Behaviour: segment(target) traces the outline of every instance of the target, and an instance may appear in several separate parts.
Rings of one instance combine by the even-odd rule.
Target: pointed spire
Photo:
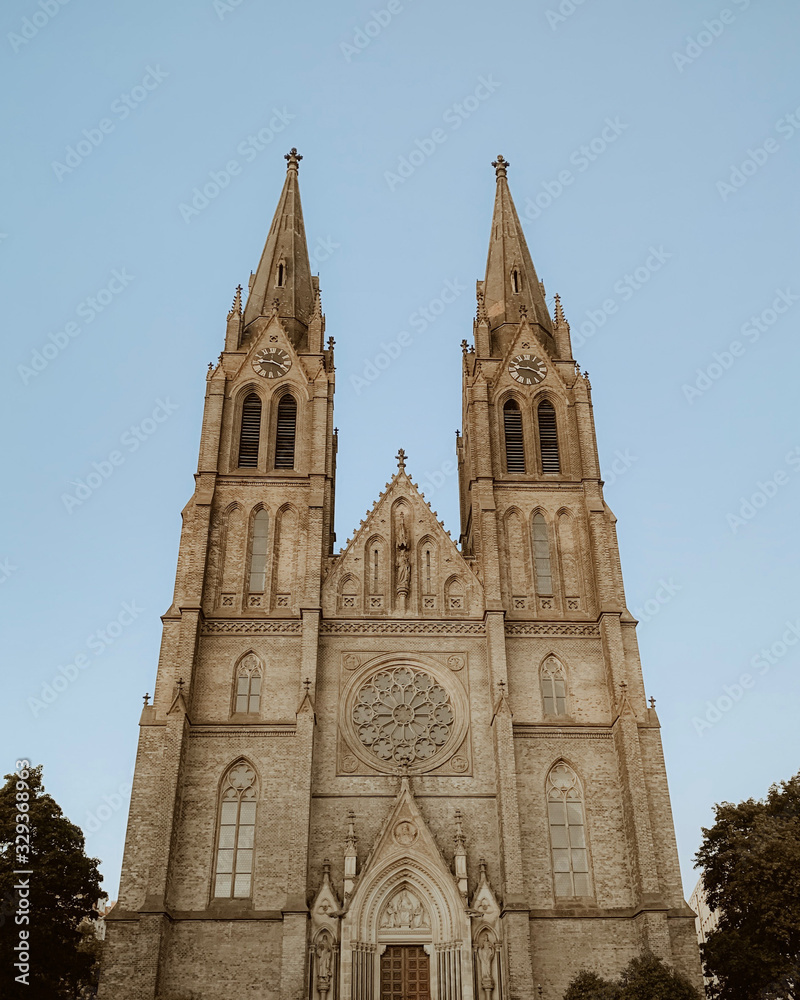
[[[348,831],[345,844],[344,867],[344,892],[345,898],[349,897],[352,893],[357,872],[357,845],[358,839],[355,834],[354,826],[355,818],[355,813],[351,808],[348,812]]]
[[[240,345],[242,328],[242,286],[238,285],[236,289],[232,305],[227,317],[227,323],[225,349],[228,351],[236,351]]]
[[[236,316],[242,317],[242,287],[240,283],[236,288],[232,306],[227,318],[230,320]]]
[[[557,292],[555,295],[555,322],[556,326],[564,325],[566,322],[560,296]]]
[[[566,359],[570,358],[572,353],[570,331],[570,326],[566,319],[561,301],[560,295],[556,292],[555,299],[555,328],[554,335],[559,357]]]
[[[462,820],[462,814],[460,809],[456,809],[455,814],[456,831],[454,839],[455,850],[454,853],[454,859],[455,875],[462,895],[466,896],[468,889],[467,862],[466,853],[466,839],[463,831]]]
[[[496,172],[497,185],[485,279],[482,288],[485,312],[492,335],[492,354],[502,354],[524,314],[532,326],[538,325],[545,342],[554,349],[552,322],[545,301],[541,285],[535,270],[520,221],[508,186],[507,170],[510,165],[501,155],[493,162]]]
[[[287,155],[287,172],[280,198],[257,270],[251,282],[251,289],[244,314],[245,327],[259,316],[271,314],[275,299],[278,303],[277,312],[294,342],[298,345],[304,338],[314,310],[315,292],[312,281],[298,182],[299,162],[302,158],[294,147]]]

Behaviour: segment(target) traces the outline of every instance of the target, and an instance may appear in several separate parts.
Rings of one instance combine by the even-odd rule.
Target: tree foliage
[[[619,986],[607,980],[588,970],[582,970],[571,982],[562,1000],[617,1000],[619,993]]]
[[[82,920],[93,917],[98,899],[106,896],[100,886],[102,878],[98,871],[98,860],[86,857],[84,836],[80,828],[69,821],[53,798],[46,793],[42,781],[42,767],[29,768],[27,780],[28,790],[30,853],[26,867],[33,873],[29,876],[30,922],[26,924],[17,915],[19,890],[14,887],[23,877],[13,873],[19,868],[15,852],[15,838],[20,832],[17,827],[17,774],[5,775],[6,782],[0,791],[0,898],[3,902],[2,912],[3,932],[0,936],[0,997],[24,997],[28,1000],[72,1000],[91,987],[96,957],[85,943],[85,931],[78,930]],[[18,943],[20,929],[29,931],[30,957],[29,986],[16,982],[14,945]]]
[[[709,907],[720,911],[720,922],[701,949],[707,976],[716,977],[708,989],[709,996],[723,1000],[793,1000],[800,995],[800,877],[800,774],[771,787],[764,801],[750,799],[736,805],[726,802],[715,806],[715,826],[703,830],[703,842],[695,857],[696,864],[703,869],[703,881]]]
[[[699,1000],[698,993],[687,979],[652,954],[645,954],[631,960],[616,981],[607,980],[588,970],[581,971],[571,982],[564,996],[564,1000]]]

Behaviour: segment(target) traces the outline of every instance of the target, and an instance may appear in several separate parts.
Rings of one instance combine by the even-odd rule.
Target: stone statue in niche
[[[484,935],[481,943],[476,952],[480,976],[480,980],[481,988],[488,993],[494,989],[493,968],[493,963],[495,951],[494,945],[490,940],[488,935]]]
[[[411,567],[409,554],[410,544],[404,521],[404,512],[401,510],[396,539],[396,593],[403,596],[407,596],[410,589]]]
[[[430,926],[424,908],[416,896],[405,888],[389,902],[384,911],[380,924],[382,928],[407,928],[416,929]]]
[[[324,935],[319,942],[316,949],[317,965],[317,988],[320,993],[327,993],[330,987],[332,971],[333,955],[333,951],[328,936]]]

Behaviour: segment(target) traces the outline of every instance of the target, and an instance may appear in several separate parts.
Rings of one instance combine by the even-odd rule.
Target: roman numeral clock
[[[537,384],[545,378],[547,371],[545,363],[538,357],[532,354],[522,354],[515,357],[509,364],[509,372],[514,379],[524,385],[532,385]]]

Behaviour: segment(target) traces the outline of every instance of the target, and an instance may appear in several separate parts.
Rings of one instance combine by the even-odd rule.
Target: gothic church
[[[570,330],[557,295],[551,316],[509,191],[506,160],[496,159],[496,192],[485,277],[478,284],[472,347],[463,342],[463,430],[457,441],[461,529],[456,546],[411,479],[401,450],[396,471],[342,552],[333,553],[337,439],[333,418],[334,344],[326,337],[318,280],[311,273],[298,185],[299,155],[292,149],[281,197],[245,304],[237,289],[218,365],[209,367],[196,488],[183,514],[174,601],[166,613],[154,700],[143,708],[119,900],[109,919],[99,1000],[560,1000],[570,979],[584,966],[609,976],[647,948],[701,985],[693,914],[684,902],[658,719],[646,700],[633,619],[625,604],[614,517],[603,498],[588,379],[571,355]]]

